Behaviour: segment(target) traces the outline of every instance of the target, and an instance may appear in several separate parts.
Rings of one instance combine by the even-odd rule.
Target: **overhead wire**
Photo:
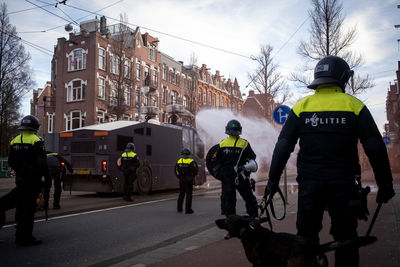
[[[46,5],[39,7],[35,7],[22,10],[15,11],[11,12],[8,12],[8,15],[16,14],[19,13],[32,10],[35,9],[43,7],[45,7],[53,5],[54,4],[46,4]]]
[[[300,25],[296,30],[286,41],[277,51],[272,57],[271,55],[271,60],[281,51],[294,36],[302,27],[310,17],[311,16],[307,16],[307,17]],[[264,66],[261,70],[256,73],[256,75],[254,75],[250,81],[245,87],[245,89],[252,83],[253,83],[256,78],[265,70],[266,66]]]
[[[245,55],[235,52],[213,46],[207,44],[181,37],[171,34],[157,30],[143,26],[127,22],[124,22],[125,24],[133,26],[142,28],[143,29],[167,36],[184,41],[192,43],[209,48],[227,53],[246,58],[246,59],[250,59],[252,60],[251,56]],[[90,13],[95,15],[104,16],[96,12],[89,11],[78,7],[77,7],[67,4],[66,5],[66,6],[85,12]],[[120,19],[113,18],[113,17],[103,15],[105,16],[105,17],[112,20],[116,21],[120,21]],[[41,1],[39,1],[43,3],[45,2]]]
[[[59,26],[58,26],[43,30],[38,31],[34,31],[18,32],[22,34],[37,33],[42,33],[54,30],[58,28],[64,27],[66,25],[64,24]],[[115,2],[96,11],[97,12],[99,12],[103,10],[113,6],[119,3],[125,1],[123,0],[119,0]],[[91,15],[86,15],[88,16],[84,16],[77,19],[77,21],[79,21],[90,16]],[[50,5],[54,5],[52,4],[47,4]],[[38,2],[42,2],[42,3],[44,2],[40,1]]]
[[[12,33],[5,31],[1,29],[0,30],[1,32],[10,36],[16,39],[18,39],[22,42],[40,51],[41,52],[46,54],[50,56],[53,56],[53,51],[49,50],[48,49],[25,40],[18,36]]]

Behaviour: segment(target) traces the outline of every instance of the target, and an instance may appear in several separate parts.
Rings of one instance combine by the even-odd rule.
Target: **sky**
[[[310,22],[308,11],[311,7],[311,0],[201,0],[149,0],[143,1],[121,0],[67,0],[66,5],[56,4],[56,0],[6,0],[11,24],[15,25],[19,34],[31,56],[31,66],[33,70],[33,78],[36,83],[34,89],[41,88],[50,80],[52,52],[57,42],[57,38],[68,38],[68,34],[63,27],[70,22],[74,29],[79,32],[79,22],[106,15],[108,24],[118,23],[120,14],[126,14],[131,27],[139,26],[142,34],[146,32],[159,39],[159,50],[171,56],[176,60],[189,64],[192,54],[196,55],[198,65],[206,64],[214,74],[218,69],[225,78],[237,78],[242,91],[247,96],[249,88],[248,73],[254,74],[257,64],[250,58],[259,54],[261,45],[271,45],[274,49],[272,53],[275,63],[279,65],[279,71],[286,77],[303,65],[304,60],[295,52],[301,40],[307,41],[309,37]],[[361,54],[364,59],[364,64],[354,72],[363,76],[368,74],[374,79],[376,86],[364,94],[358,96],[369,108],[381,132],[386,121],[385,104],[389,83],[394,83],[395,75],[400,57],[399,47],[400,29],[396,29],[394,25],[400,24],[400,1],[390,0],[353,0],[342,2],[343,8],[342,14],[345,18],[344,29],[355,26],[358,32],[357,40],[351,45],[351,50]],[[291,107],[305,92],[304,88],[299,88],[289,82],[289,86],[295,97],[286,104]],[[23,103],[23,114],[30,112],[31,92],[25,96]]]

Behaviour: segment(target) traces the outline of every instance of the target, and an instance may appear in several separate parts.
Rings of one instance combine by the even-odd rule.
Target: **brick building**
[[[215,74],[210,73],[206,65],[199,66],[184,66],[183,62],[175,60],[166,54],[159,51],[158,46],[159,40],[147,33],[141,34],[139,26],[134,30],[123,24],[107,25],[106,18],[102,18],[80,23],[80,32],[69,33],[69,38],[59,38],[55,47],[52,62],[51,83],[47,83],[44,89],[34,92],[31,108],[33,114],[38,115],[43,127],[43,132],[58,132],[78,128],[89,125],[119,120],[142,120],[153,118],[163,122],[184,123],[194,124],[197,112],[202,108],[226,108],[241,113],[243,108],[243,101],[237,80],[224,79],[217,70]]]
[[[44,133],[53,133],[53,128],[54,123],[53,123],[55,112],[55,98],[51,96],[51,82],[47,81],[44,88],[39,88],[33,91],[33,97],[31,101],[31,114],[36,116],[41,122],[41,126],[38,131],[39,136],[44,136]]]
[[[386,109],[388,123],[385,126],[385,131],[384,135],[388,136],[392,142],[388,146],[388,151],[391,163],[392,170],[400,170],[400,139],[399,141],[400,133],[400,96],[399,98],[400,90],[399,86],[400,76],[400,61],[398,61],[398,69],[396,72],[396,79],[394,83],[390,83],[388,93],[387,92]]]
[[[250,117],[254,117],[263,118],[271,122],[273,121],[273,111],[276,107],[277,105],[274,100],[272,96],[269,93],[255,94],[254,90],[250,90],[248,96],[245,101],[243,105],[243,112],[245,116]]]

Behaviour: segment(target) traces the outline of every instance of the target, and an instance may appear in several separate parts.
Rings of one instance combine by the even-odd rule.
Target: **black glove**
[[[256,183],[254,179],[250,178],[250,185],[253,192],[255,191],[255,185]]]
[[[270,196],[272,197],[278,190],[278,185],[274,183],[270,180],[269,180],[266,187],[265,188],[264,195],[264,199],[267,200]]]
[[[245,171],[245,166],[243,165],[239,166],[237,168],[237,173],[243,173],[241,172]]]
[[[357,218],[357,219],[366,221],[368,220],[369,212],[367,202],[367,195],[368,195],[370,191],[370,187],[368,186],[364,188],[360,188],[357,193],[355,198],[350,200],[348,204],[348,206],[350,210]]]
[[[395,192],[393,188],[393,184],[391,183],[389,184],[387,184],[379,186],[377,195],[376,200],[377,203],[387,203],[395,194]]]

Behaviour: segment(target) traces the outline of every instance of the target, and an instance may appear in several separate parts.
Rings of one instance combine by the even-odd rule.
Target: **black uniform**
[[[326,206],[332,221],[330,232],[336,240],[342,240],[351,239],[357,236],[357,219],[355,214],[349,211],[349,202],[351,198],[355,177],[360,175],[360,167],[358,157],[358,140],[360,140],[373,168],[378,186],[383,187],[392,185],[392,179],[387,152],[381,136],[367,107],[359,100],[343,92],[339,86],[333,85],[320,85],[316,90],[315,94],[304,98],[294,105],[280,134],[274,150],[269,175],[269,179],[273,184],[277,185],[285,165],[298,140],[300,147],[297,158],[298,181],[299,187],[298,200],[297,229],[299,234],[319,241],[319,233],[322,228],[322,219]],[[357,248],[346,248],[346,250],[337,249],[335,266],[358,266],[359,257]]]
[[[185,213],[193,213],[192,207],[192,197],[193,185],[194,179],[198,172],[198,166],[195,160],[191,158],[185,157],[181,157],[177,162],[175,166],[175,173],[179,181],[180,191],[177,204],[177,208],[178,212],[182,212],[183,208],[183,203],[186,193]]]
[[[61,184],[64,177],[66,173],[66,168],[72,173],[73,170],[71,165],[65,158],[61,156],[56,153],[47,153],[47,162],[49,170],[50,178],[48,188],[50,188],[52,183],[54,183],[54,188],[53,209],[60,209],[60,199],[62,190],[62,186]],[[48,200],[48,196],[49,192],[45,192],[45,199]]]
[[[32,235],[33,230],[34,216],[36,209],[36,200],[40,192],[43,185],[42,180],[43,175],[48,181],[48,172],[46,160],[46,153],[43,140],[37,136],[35,131],[25,130],[23,132],[12,140],[10,144],[10,151],[8,161],[11,167],[16,173],[16,212],[15,217],[17,225],[16,228],[16,243],[23,245],[29,245],[36,240]]]
[[[245,202],[247,212],[250,216],[254,217],[258,216],[258,206],[257,201],[251,189],[251,186],[249,180],[237,175],[234,169],[235,166],[243,166],[247,161],[251,159],[255,160],[256,156],[248,141],[237,136],[230,136],[220,142],[218,151],[217,152],[217,161],[221,164],[222,168],[221,183],[222,181],[222,192],[221,203],[222,211],[227,215],[231,215],[236,214],[236,189],[238,190]],[[236,179],[239,184],[234,184]],[[238,162],[240,155],[240,161]]]
[[[133,192],[133,183],[136,179],[136,169],[139,167],[140,163],[137,154],[131,151],[127,151],[129,152],[124,152],[121,156],[121,168],[123,172],[124,176],[124,199],[130,201],[131,201],[131,196]]]

